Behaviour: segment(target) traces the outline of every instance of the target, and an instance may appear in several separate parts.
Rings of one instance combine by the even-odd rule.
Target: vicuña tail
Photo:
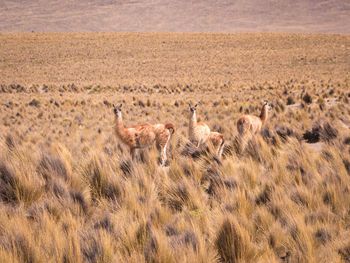
[[[165,123],[165,128],[169,130],[171,134],[175,134],[174,133],[176,130],[175,126],[171,123],[167,123],[166,125]]]

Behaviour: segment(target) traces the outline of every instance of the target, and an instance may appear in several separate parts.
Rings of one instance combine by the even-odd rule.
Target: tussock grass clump
[[[236,188],[237,186],[237,182],[235,178],[233,177],[229,177],[223,178],[216,176],[212,176],[210,179],[210,183],[208,189],[207,188],[207,193],[212,196],[216,196],[216,197],[220,196],[220,192],[221,193],[226,189],[230,190]]]
[[[38,173],[40,173],[44,178],[44,179],[48,181],[53,179],[54,178],[61,177],[63,180],[68,181],[69,177],[69,171],[67,166],[66,165],[58,155],[55,156],[51,154],[47,153],[42,155],[42,157],[37,169]]]
[[[218,231],[215,241],[215,245],[219,255],[222,261],[227,262],[252,262],[257,259],[258,255],[258,251],[251,242],[250,237],[246,230],[241,226],[239,224],[235,219],[227,218],[223,222]]]
[[[273,193],[274,189],[274,187],[270,185],[265,185],[262,191],[257,197],[255,201],[257,205],[267,204],[267,203],[271,201],[271,197]]]
[[[17,144],[18,146],[18,141],[15,136],[14,136],[10,134],[8,134],[5,138],[5,143],[9,150],[13,150],[16,149]]]
[[[182,181],[178,183],[173,187],[174,188],[169,189],[169,197],[167,201],[168,206],[172,209],[176,211],[182,211],[183,207],[186,205],[190,205],[191,201],[190,191],[189,186],[186,181]]]
[[[44,187],[42,179],[36,175],[33,171],[29,171],[25,173],[22,173],[22,170],[18,167],[4,163],[4,161],[0,161],[0,195],[1,199],[5,202],[11,203],[13,202],[18,204],[21,203],[28,205],[38,200],[42,196],[44,191]]]
[[[263,141],[258,138],[253,137],[248,140],[248,141],[245,148],[245,155],[251,158],[255,161],[260,163],[264,162],[266,157],[264,156],[264,152],[266,148],[266,144],[264,144],[264,141]]]
[[[168,245],[166,241],[165,236],[159,233],[155,233],[150,239],[150,240],[145,251],[145,256],[146,262],[157,262],[164,263],[168,262],[171,263],[175,263],[176,261],[173,253],[171,249]]]
[[[225,175],[225,174],[222,170],[222,168],[217,165],[214,164],[207,168],[207,169],[205,177],[203,177],[203,180],[207,180],[209,183],[208,187],[206,191],[209,195],[213,197],[220,198],[224,192],[228,190],[231,191],[235,189],[238,185],[237,180],[233,175],[229,176]]]
[[[305,226],[301,221],[297,223],[293,222],[290,227],[290,234],[292,238],[292,240],[290,240],[292,245],[292,249],[291,254],[292,258],[298,261],[299,262],[310,262],[311,259],[312,261],[313,255],[313,248],[310,236],[305,228]]]
[[[105,164],[100,160],[96,157],[93,157],[86,166],[83,171],[84,175],[90,187],[93,200],[97,201],[103,198],[109,199],[115,201],[121,201],[124,193],[122,185],[118,178],[113,176],[111,171],[106,164]]]
[[[301,139],[301,137],[293,128],[283,125],[281,125],[276,127],[276,132],[281,138],[284,142],[285,142],[288,137],[293,137],[299,140]]]
[[[103,231],[98,231],[94,230],[88,233],[83,233],[80,237],[80,242],[83,259],[83,262],[113,262],[115,253],[112,243],[113,241],[111,237],[107,232]]]
[[[205,156],[209,154],[209,148],[207,145],[203,144],[198,147],[197,147],[191,143],[186,143],[181,153],[183,156],[187,156],[191,157],[195,159],[202,157],[200,156]]]
[[[329,142],[334,139],[337,138],[338,134],[338,130],[328,122],[325,122],[322,126],[322,128],[320,134],[321,139],[326,142]]]
[[[124,174],[124,176],[130,176],[133,170],[133,164],[130,159],[126,159],[128,160],[123,160],[120,162],[120,166],[119,166],[121,170]]]

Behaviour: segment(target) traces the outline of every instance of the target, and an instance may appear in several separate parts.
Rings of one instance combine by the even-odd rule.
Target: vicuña
[[[207,142],[209,140],[213,145],[215,149],[218,156],[221,157],[225,140],[225,138],[223,134],[216,132],[211,132],[210,129],[207,124],[206,124],[202,122],[197,122],[196,112],[197,106],[200,104],[198,103],[193,106],[189,103],[190,110],[189,125],[189,138],[192,143],[198,147],[203,144]]]
[[[262,127],[265,123],[268,117],[268,112],[271,108],[271,107],[268,102],[265,101],[262,107],[260,116],[248,115],[244,115],[239,118],[237,122],[237,129],[240,135],[243,135],[246,131],[250,131],[252,133],[256,133],[260,132]]]
[[[165,165],[167,158],[166,152],[168,143],[172,135],[175,131],[175,126],[171,123],[164,124],[160,123],[156,123],[152,124],[146,123],[138,125],[133,126],[129,128],[124,127],[122,116],[122,104],[116,107],[113,103],[114,112],[115,116],[115,131],[118,138],[125,144],[129,147],[131,156],[134,161],[135,159],[135,150],[138,149],[148,147],[152,145],[155,142],[160,155],[161,163],[162,166],[166,166]]]

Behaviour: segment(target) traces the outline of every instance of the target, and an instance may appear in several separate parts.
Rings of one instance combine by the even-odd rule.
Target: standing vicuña
[[[240,135],[244,134],[246,130],[247,131],[254,133],[260,132],[262,127],[266,121],[268,117],[268,112],[271,108],[271,106],[265,101],[262,107],[260,116],[248,115],[244,115],[239,118],[237,122],[237,129]]]
[[[129,128],[125,128],[123,122],[121,108],[122,110],[122,103],[118,107],[113,104],[115,116],[115,131],[118,138],[130,148],[130,152],[133,160],[135,159],[135,150],[139,148],[144,148],[150,146],[155,142],[160,155],[162,167],[163,165],[164,167],[167,159],[166,153],[167,145],[172,135],[175,131],[175,126],[171,123],[164,124],[158,123],[152,124],[146,123],[138,125],[133,126]]]
[[[209,138],[209,140],[213,145],[215,149],[218,156],[220,157],[222,153],[223,147],[225,140],[224,135],[220,133],[216,132],[211,132],[210,129],[207,124],[206,124],[202,122],[197,122],[196,113],[196,109],[198,105],[198,103],[192,107],[190,103],[189,105],[190,109],[189,128],[189,135],[190,141],[198,147],[202,144],[207,142]]]

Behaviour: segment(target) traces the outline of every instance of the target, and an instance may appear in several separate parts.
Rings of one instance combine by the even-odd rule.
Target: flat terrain
[[[284,81],[292,79],[305,80],[316,80],[325,79],[342,80],[349,77],[350,67],[350,35],[264,34],[207,34],[125,33],[119,34],[107,33],[87,34],[20,34],[0,35],[0,64],[1,76],[0,83],[9,84],[19,84],[29,86],[33,84],[60,85],[74,84],[79,86],[100,85],[107,86],[130,85],[145,85],[152,88],[154,84],[168,85],[198,85],[203,86],[251,84],[256,83]]]
[[[341,0],[286,0],[282,1],[270,0],[263,1],[255,0],[228,0],[212,1],[198,0],[194,1],[178,0],[173,1],[167,0],[101,0],[97,1],[87,0],[43,0],[39,1],[21,0],[1,0],[0,5],[0,32],[5,33],[33,32],[280,32],[303,33],[350,33],[350,2]]]
[[[0,34],[0,262],[350,262],[350,53],[350,35],[248,34],[111,34]],[[172,122],[177,128],[169,143],[167,167],[160,167],[156,146],[138,152],[136,160],[132,162],[128,148],[115,136],[113,104],[123,104],[124,123],[126,127],[146,122]],[[211,130],[223,133],[226,139],[224,153],[221,159],[205,147],[198,149],[188,142],[189,103],[200,102],[197,111],[198,120],[207,123]],[[259,115],[264,99],[273,105],[261,134],[239,137],[235,121],[243,114]]]

